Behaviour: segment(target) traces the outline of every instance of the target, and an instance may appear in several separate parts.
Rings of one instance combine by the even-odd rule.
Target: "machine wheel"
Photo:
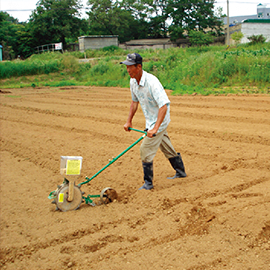
[[[117,192],[113,189],[109,187],[102,189],[100,196],[100,199],[102,203],[107,204],[111,202],[112,202],[117,199]]]
[[[78,209],[79,208],[82,201],[82,193],[79,187],[74,185],[74,196],[72,201],[70,202],[66,199],[68,199],[69,186],[68,184],[64,184],[57,190],[56,199],[55,198],[56,204],[58,209],[64,212]]]

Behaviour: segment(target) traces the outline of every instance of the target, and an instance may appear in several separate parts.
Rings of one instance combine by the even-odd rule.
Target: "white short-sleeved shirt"
[[[133,102],[139,102],[140,104],[146,120],[146,128],[150,130],[153,128],[157,120],[158,114],[159,109],[166,104],[167,106],[167,111],[164,119],[162,123],[159,128],[158,132],[160,132],[165,129],[166,129],[170,121],[170,101],[163,87],[158,79],[153,75],[143,71],[139,86],[135,78],[130,78],[130,88]]]

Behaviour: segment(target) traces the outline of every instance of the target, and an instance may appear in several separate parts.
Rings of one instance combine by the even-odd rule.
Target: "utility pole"
[[[227,45],[230,46],[230,38],[229,23],[229,0],[227,0]]]

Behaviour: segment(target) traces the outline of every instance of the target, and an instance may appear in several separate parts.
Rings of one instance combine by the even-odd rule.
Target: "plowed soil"
[[[86,176],[91,177],[141,136],[138,132],[125,132],[123,128],[129,112],[130,98],[130,89],[86,87],[68,87],[70,88],[16,89],[1,92],[1,246],[0,269],[111,269],[115,270],[130,269],[223,269],[270,269],[270,96],[172,96],[168,93],[171,103],[171,122],[168,132],[177,151],[181,152],[188,176],[183,179],[167,180],[168,176],[174,175],[173,169],[159,150],[154,160],[154,189],[150,191],[137,191],[143,182],[139,148],[140,142],[90,182],[80,187],[85,194],[98,194],[106,187],[111,187],[118,192],[118,200],[106,205],[99,203],[99,198],[95,198],[96,207],[82,203],[78,211],[58,212],[47,196],[64,181],[60,171],[60,155],[83,156],[82,171],[75,184],[83,182]],[[140,109],[134,119],[133,128],[144,129],[144,117]]]

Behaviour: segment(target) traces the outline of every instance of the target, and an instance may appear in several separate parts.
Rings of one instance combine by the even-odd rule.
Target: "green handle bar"
[[[129,130],[138,131],[136,132],[145,133],[143,134],[147,135],[147,130],[142,131],[142,130],[135,129],[130,127]]]
[[[114,158],[105,166],[90,178],[86,177],[84,178],[88,181],[81,182],[83,183],[78,184],[78,187],[89,182],[97,176],[108,167],[122,156],[128,151],[142,140],[147,134],[147,132],[145,131],[140,130],[132,128],[128,128],[131,130],[139,132],[145,134],[141,137],[126,149],[116,157]]]

